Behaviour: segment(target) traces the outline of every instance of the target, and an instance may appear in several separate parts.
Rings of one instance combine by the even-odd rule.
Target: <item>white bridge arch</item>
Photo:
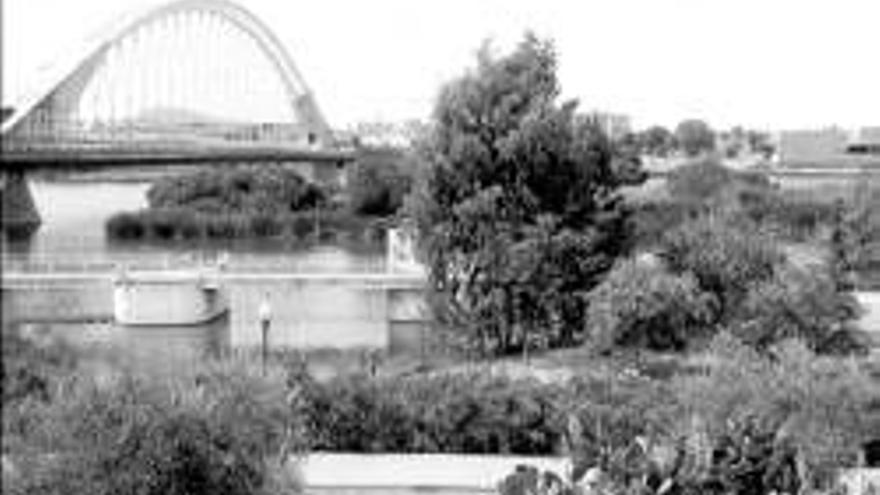
[[[57,64],[51,67],[41,83],[29,88],[29,92],[11,102],[14,112],[2,125],[3,137],[16,136],[18,132],[36,124],[47,125],[46,113],[55,116],[70,114],[100,66],[105,63],[111,49],[118,46],[129,36],[141,29],[163,20],[191,14],[197,16],[214,16],[233,25],[252,39],[280,76],[289,105],[312,135],[324,144],[332,141],[330,129],[314,98],[313,94],[293,60],[279,40],[261,20],[244,8],[228,0],[176,0],[165,4],[127,13],[101,32],[74,49]]]

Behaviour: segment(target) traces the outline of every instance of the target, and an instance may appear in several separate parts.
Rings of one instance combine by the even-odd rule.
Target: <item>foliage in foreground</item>
[[[365,376],[344,377],[313,387],[308,405],[308,416],[312,440],[311,447],[318,450],[377,453],[381,452],[503,454],[552,454],[558,450],[560,435],[557,401],[562,391],[553,387],[542,387],[533,383],[512,381],[501,377],[493,379],[475,374],[427,377],[373,379]]]
[[[643,179],[632,161],[622,158],[594,122],[577,117],[575,103],[558,104],[557,60],[551,45],[528,35],[511,55],[498,58],[485,49],[480,53],[476,69],[444,87],[435,105],[433,133],[422,151],[428,170],[408,203],[408,212],[415,221],[421,250],[430,270],[431,286],[437,290],[438,314],[464,333],[465,342],[485,355],[500,355],[532,347],[570,345],[576,342],[583,327],[585,294],[599,282],[618,256],[627,251],[629,241],[627,215],[618,189],[626,183]]]
[[[815,493],[835,486],[837,469],[856,465],[860,449],[880,431],[880,388],[856,361],[817,357],[801,343],[789,342],[774,349],[772,355],[760,355],[727,335],[713,341],[704,373],[674,378],[668,402],[653,404],[654,416],[644,416],[640,426],[620,442],[606,442],[600,456],[576,455],[596,442],[588,442],[574,451],[572,471],[568,473],[544,473],[521,467],[498,486],[501,494],[544,493],[578,493],[574,486],[587,486],[597,494],[657,494],[662,493],[736,495],[761,495],[769,493]]]
[[[14,463],[14,473],[4,477],[4,492],[27,494],[84,494],[107,493],[176,494],[266,494],[294,488],[278,456],[290,419],[281,396],[283,389],[240,369],[213,369],[208,365],[197,377],[170,383],[120,374],[107,383],[77,375],[61,380],[58,391],[47,400],[25,399],[14,404],[4,403],[4,453]],[[298,441],[288,437],[287,443]]]

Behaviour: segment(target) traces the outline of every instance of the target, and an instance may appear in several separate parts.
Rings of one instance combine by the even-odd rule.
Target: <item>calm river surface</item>
[[[383,290],[333,283],[275,280],[238,282],[229,285],[230,311],[228,317],[204,326],[151,328],[118,327],[107,321],[112,312],[112,288],[108,282],[73,287],[3,290],[3,321],[42,338],[60,337],[77,344],[110,349],[124,358],[166,367],[168,359],[195,354],[216,354],[224,350],[257,347],[260,342],[257,313],[258,302],[268,292],[273,312],[273,321],[269,341],[273,348],[388,347],[392,332],[387,321],[387,301]],[[4,245],[4,257],[17,262],[65,264],[113,262],[179,265],[187,260],[212,257],[221,252],[228,253],[230,270],[271,272],[273,267],[284,267],[285,271],[320,273],[380,272],[385,270],[384,246],[329,246],[293,247],[271,242],[258,242],[193,246],[119,245],[108,242],[104,232],[104,221],[116,212],[145,207],[147,183],[70,183],[31,182],[32,191],[44,223],[29,242]]]

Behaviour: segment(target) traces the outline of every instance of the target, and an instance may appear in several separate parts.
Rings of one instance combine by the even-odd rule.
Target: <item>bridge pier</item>
[[[3,171],[0,177],[0,204],[2,208],[0,212],[0,228],[4,237],[20,238],[29,236],[38,229],[42,221],[34,200],[24,171],[18,170]]]

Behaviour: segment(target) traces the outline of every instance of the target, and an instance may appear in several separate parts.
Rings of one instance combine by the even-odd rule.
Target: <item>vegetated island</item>
[[[346,187],[309,181],[293,166],[275,164],[212,166],[178,175],[163,177],[152,183],[147,193],[148,207],[141,210],[114,214],[106,223],[107,237],[115,241],[190,242],[250,239],[281,239],[289,241],[342,241],[375,242],[383,240],[385,229],[400,205],[411,181],[411,172],[404,166],[405,152],[391,149],[368,149],[360,151],[356,162],[345,174]]]

